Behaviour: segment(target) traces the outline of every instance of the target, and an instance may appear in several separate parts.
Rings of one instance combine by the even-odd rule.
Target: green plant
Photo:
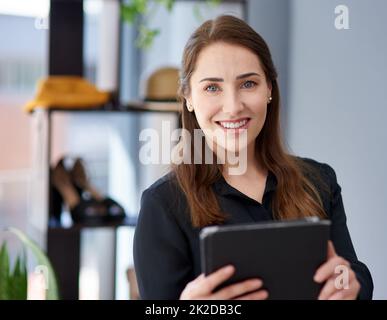
[[[27,299],[27,266],[26,249],[30,250],[35,258],[38,265],[46,268],[47,272],[46,277],[47,285],[46,300],[58,300],[58,291],[56,278],[51,264],[48,258],[35,242],[28,238],[24,233],[17,229],[13,228],[6,229],[17,237],[23,243],[23,253],[17,257],[13,270],[10,265],[10,260],[6,243],[3,243],[0,250],[0,300],[22,300]]]
[[[27,299],[27,273],[25,261],[25,254],[22,255],[22,257],[18,256],[13,271],[10,268],[10,264],[7,246],[4,242],[0,251],[0,300],[23,300]]]
[[[166,8],[168,12],[172,11],[177,0],[132,0],[121,3],[121,15],[123,20],[129,24],[138,23],[139,30],[139,34],[135,44],[140,48],[147,49],[152,45],[154,39],[160,32],[160,30],[156,28],[150,28],[146,25],[145,20],[150,17],[151,17],[160,6]],[[202,20],[199,3],[203,1],[196,1],[193,8],[193,13],[198,20]],[[210,6],[214,6],[218,5],[223,1],[219,0],[206,0],[202,2]]]

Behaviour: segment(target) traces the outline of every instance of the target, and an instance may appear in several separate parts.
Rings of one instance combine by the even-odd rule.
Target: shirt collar
[[[245,198],[250,199],[249,197],[244,194],[227,183],[223,176],[221,176],[214,184],[215,189],[219,195],[226,196],[230,195],[237,196]],[[270,171],[268,171],[268,176],[267,176],[265,188],[263,197],[264,196],[270,192],[275,191],[277,183],[277,181],[275,175]]]

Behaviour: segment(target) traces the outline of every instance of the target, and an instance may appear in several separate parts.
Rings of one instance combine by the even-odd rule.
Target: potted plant
[[[33,287],[36,283],[34,275],[41,274],[45,285],[43,294],[43,298],[50,300],[58,300],[58,291],[56,278],[51,264],[48,258],[35,242],[28,238],[24,233],[17,229],[13,228],[9,228],[3,231],[5,232],[9,232],[17,238],[22,243],[22,252],[17,256],[13,267],[11,265],[7,242],[4,241],[1,245],[0,250],[0,300],[24,300],[28,298],[33,299],[37,297],[33,295]],[[37,265],[34,273],[28,276],[27,267],[27,250],[29,250],[36,261]],[[28,296],[29,292],[32,292],[32,296]]]
[[[139,33],[136,43],[139,48],[146,49],[152,45],[154,39],[160,32],[160,30],[156,28],[150,28],[146,25],[145,20],[151,17],[155,13],[158,8],[163,7],[170,13],[178,0],[134,0],[127,2],[123,2],[121,5],[121,15],[123,20],[129,24],[138,23]],[[209,6],[218,6],[223,0],[205,0],[203,1],[195,1],[193,8],[193,14],[199,21],[201,18],[200,8],[199,6],[200,2],[204,3]]]

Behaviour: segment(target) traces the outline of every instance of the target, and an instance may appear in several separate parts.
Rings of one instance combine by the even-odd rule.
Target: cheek
[[[216,103],[215,99],[206,99],[200,98],[195,100],[195,105],[194,107],[197,120],[201,128],[205,127],[211,124],[212,120],[213,117],[219,112],[219,108],[217,103]]]
[[[260,119],[263,121],[265,120],[267,112],[267,107],[266,103],[262,103],[264,104],[257,105],[254,111],[255,113],[258,117]]]
[[[267,108],[271,107],[269,106],[271,105],[267,105],[266,97],[265,97],[259,96],[261,97],[257,97],[246,103],[249,107],[250,111],[254,114],[254,117],[251,129],[249,133],[250,133],[250,138],[254,138],[259,135],[259,134],[263,127],[266,120],[267,112]]]
[[[243,98],[245,103],[253,113],[262,114],[263,112],[264,114],[267,107],[267,97],[263,94],[259,93],[261,94],[247,95]]]
[[[255,133],[259,133],[261,130],[266,120],[267,110],[267,106],[265,105],[259,105],[261,106],[256,106],[254,113],[255,117],[254,118],[255,126],[254,126],[257,132]]]

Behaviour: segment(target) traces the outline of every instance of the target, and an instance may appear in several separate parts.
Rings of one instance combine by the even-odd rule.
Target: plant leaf
[[[13,273],[9,276],[9,300],[27,300],[27,284],[28,280],[27,277],[26,262],[25,253],[21,259],[18,255],[15,265]]]
[[[141,15],[146,13],[148,8],[148,0],[134,0],[129,4],[122,4],[121,7],[121,16],[123,20],[131,24],[134,22],[137,17]]]
[[[158,0],[155,2],[157,2],[165,6],[166,9],[170,12],[171,12],[173,8],[176,1],[177,0]]]
[[[148,4],[148,0],[133,0],[133,5],[135,6],[136,10],[139,14],[144,14],[147,10]]]
[[[28,249],[30,249],[37,260],[38,265],[44,267],[48,272],[46,280],[48,281],[47,286],[47,291],[46,300],[58,300],[59,298],[57,283],[55,274],[51,264],[48,258],[35,242],[28,238],[24,233],[17,229],[13,228],[9,228],[8,230],[17,236],[23,243]]]
[[[123,20],[129,23],[133,23],[138,14],[135,7],[132,5],[128,5],[122,4],[121,7],[121,15]]]
[[[160,33],[160,29],[151,29],[145,26],[146,25],[140,25],[139,35],[136,41],[136,45],[140,48],[145,49],[149,49],[151,46],[155,37]]]
[[[0,252],[0,300],[8,300],[9,298],[9,292],[8,288],[9,282],[9,257],[7,247],[5,243],[3,243]]]

